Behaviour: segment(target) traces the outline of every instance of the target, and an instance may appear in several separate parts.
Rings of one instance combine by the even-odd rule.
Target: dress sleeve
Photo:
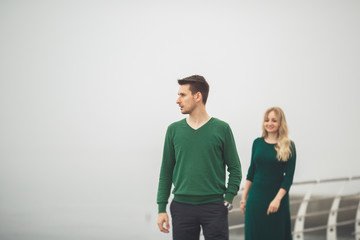
[[[294,142],[291,141],[291,155],[289,159],[286,164],[284,174],[284,178],[281,187],[287,191],[289,191],[290,188],[292,184],[293,180],[294,173],[295,169],[296,161],[296,150]]]
[[[247,180],[248,180],[252,182],[253,180],[253,179],[255,172],[256,168],[254,160],[254,154],[256,147],[256,140],[258,139],[255,139],[252,146],[252,151],[251,160],[247,175]]]
[[[239,189],[240,184],[242,176],[241,170],[241,166],[234,139],[230,126],[227,126],[225,135],[225,139],[223,153],[224,159],[227,166],[227,169],[229,173],[228,184],[224,200],[228,201],[228,202],[232,203],[234,197],[236,196]]]
[[[175,163],[175,152],[173,142],[173,135],[171,130],[170,127],[167,130],[165,138],[164,146],[162,163],[160,171],[160,175],[159,180],[157,196],[158,211],[159,213],[164,212],[166,212],[166,206],[168,202],[168,198],[169,198],[172,185],[172,181],[173,171]]]

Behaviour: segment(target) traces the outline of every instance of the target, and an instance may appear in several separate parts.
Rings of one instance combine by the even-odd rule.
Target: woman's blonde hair
[[[275,147],[275,149],[277,152],[277,160],[285,162],[290,158],[291,154],[291,142],[289,138],[288,137],[288,130],[285,115],[281,108],[277,107],[272,107],[268,109],[267,109],[264,115],[264,117],[262,127],[262,136],[264,139],[268,137],[268,133],[265,128],[264,124],[267,119],[270,112],[274,112],[277,118],[279,123],[278,136],[278,141]]]

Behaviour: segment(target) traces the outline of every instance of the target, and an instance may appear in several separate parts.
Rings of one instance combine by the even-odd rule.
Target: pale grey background
[[[8,1],[0,0],[0,239],[170,239],[170,235],[160,235],[155,224],[157,215],[156,193],[163,141],[167,125],[184,117],[175,104],[178,88],[176,80],[193,74],[205,75],[211,87],[208,103],[209,114],[226,121],[232,126],[245,176],[249,163],[252,140],[261,134],[261,123],[264,111],[274,105],[282,107],[286,114],[291,138],[297,143],[298,159],[295,180],[300,180],[359,175],[358,141],[360,134],[359,82],[360,78],[360,2],[346,0],[268,1],[25,1]]]

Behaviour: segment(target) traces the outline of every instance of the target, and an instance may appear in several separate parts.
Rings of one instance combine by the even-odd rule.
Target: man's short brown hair
[[[190,85],[190,92],[191,90],[192,94],[196,94],[198,92],[200,92],[202,96],[202,99],[205,106],[207,99],[209,91],[209,85],[206,81],[204,77],[199,75],[193,75],[182,79],[180,79],[178,81],[179,85],[191,84]]]

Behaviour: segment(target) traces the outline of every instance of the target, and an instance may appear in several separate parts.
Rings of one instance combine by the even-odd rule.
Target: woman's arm
[[[284,175],[284,179],[277,194],[273,200],[269,205],[267,212],[267,216],[271,213],[277,212],[280,205],[280,203],[282,199],[286,194],[289,190],[292,184],[293,180],[296,162],[296,150],[294,142],[291,141],[291,149],[292,153],[290,158],[289,158],[285,168]]]
[[[283,188],[280,188],[276,196],[275,197],[269,205],[267,212],[267,215],[271,214],[269,213],[274,213],[278,211],[282,198],[286,195],[287,191]]]
[[[259,138],[258,138],[253,141],[251,158],[250,165],[248,170],[247,177],[245,184],[244,190],[241,198],[240,207],[242,213],[245,214],[246,201],[247,201],[248,194],[252,184],[253,179],[255,174],[256,168],[254,160],[254,154],[256,147],[256,143]]]
[[[252,184],[252,181],[248,180],[246,180],[246,181],[243,193],[241,198],[240,207],[242,213],[245,214],[246,201],[247,201],[248,194]]]

